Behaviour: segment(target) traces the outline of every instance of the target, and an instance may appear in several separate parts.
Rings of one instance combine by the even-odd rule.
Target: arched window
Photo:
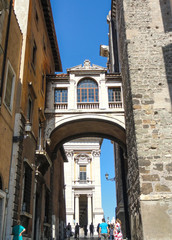
[[[81,81],[80,81],[77,88],[77,101],[80,102],[98,102],[98,86],[96,82],[90,79],[85,79]]]

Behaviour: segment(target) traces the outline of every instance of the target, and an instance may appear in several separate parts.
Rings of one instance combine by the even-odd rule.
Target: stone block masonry
[[[171,212],[172,206],[172,140],[172,114],[171,110],[172,100],[171,86],[172,78],[171,50],[172,40],[172,18],[168,18],[171,13],[170,7],[170,1],[148,0],[122,0],[124,1],[117,0],[117,19],[119,43],[119,53],[123,83],[125,110],[128,157],[130,196],[131,225],[132,239],[172,239],[172,230],[170,227],[172,223],[172,216]],[[165,227],[159,232],[160,226]]]

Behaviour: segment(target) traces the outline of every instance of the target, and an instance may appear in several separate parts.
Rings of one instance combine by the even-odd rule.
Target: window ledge
[[[28,217],[28,218],[32,219],[32,215],[26,212],[23,211],[19,214],[22,216]]]

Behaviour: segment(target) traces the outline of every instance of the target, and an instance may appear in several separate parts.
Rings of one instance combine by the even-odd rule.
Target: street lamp
[[[105,174],[106,180],[110,181],[108,180],[113,181],[115,181],[115,177],[113,178],[109,178],[108,179],[109,175],[108,173]]]

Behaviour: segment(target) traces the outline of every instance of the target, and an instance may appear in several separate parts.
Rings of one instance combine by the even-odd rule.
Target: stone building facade
[[[22,39],[22,34],[15,14],[10,1],[0,1],[0,239],[5,239],[6,215],[6,206],[8,202],[9,181],[11,161],[13,132],[14,130],[15,115],[17,104],[19,88],[19,76],[21,55]]]
[[[14,0],[13,3],[14,11],[21,30],[23,39],[19,35],[19,39],[16,45],[16,34],[13,33],[13,41],[8,45],[9,52],[12,47],[13,49],[15,67],[20,62],[20,73],[18,68],[15,73],[18,74],[16,106],[15,114],[13,118],[14,131],[11,131],[11,139],[9,139],[13,153],[9,152],[10,158],[10,174],[7,175],[8,183],[8,201],[6,207],[6,217],[4,237],[5,240],[11,239],[12,227],[19,218],[26,231],[23,235],[25,239],[47,239],[53,236],[59,239],[64,237],[63,232],[65,221],[65,204],[63,192],[64,185],[63,166],[65,158],[64,152],[61,147],[54,155],[49,153],[44,140],[44,128],[45,120],[44,109],[46,98],[46,74],[52,74],[56,71],[62,71],[60,56],[56,36],[51,8],[50,1],[46,0],[34,1],[35,0],[24,1]],[[16,49],[21,43],[22,39],[22,52]],[[21,61],[17,61],[19,52],[21,57]],[[13,31],[18,28],[13,26]],[[5,150],[5,144],[2,144]],[[58,209],[56,206],[58,200]],[[51,227],[53,224],[53,232]],[[58,181],[57,185],[54,183]]]
[[[68,142],[64,144],[64,148],[68,159],[68,162],[64,164],[65,183],[66,195],[66,224],[70,223],[74,231],[77,222],[81,228],[87,227],[88,231],[91,223],[95,226],[95,232],[96,230],[97,224],[101,222],[104,215],[102,207],[101,198],[101,190],[100,167],[100,158],[102,138],[95,138],[81,138]],[[80,235],[84,233],[83,229],[80,230]]]
[[[130,218],[129,218],[131,229],[131,239],[171,239],[172,235],[171,225],[172,221],[171,209],[172,205],[172,186],[171,181],[172,167],[172,146],[171,142],[172,134],[171,98],[172,94],[171,87],[171,70],[172,43],[171,30],[172,22],[171,1],[151,0],[142,1],[126,0],[120,1],[116,0],[112,0],[111,19],[115,27],[112,38],[111,45],[114,46],[113,41],[117,40],[116,50],[119,56],[119,65],[122,77],[122,81],[124,96],[124,103],[126,127],[127,160],[128,168],[128,205]],[[113,47],[110,50],[111,56],[116,56]]]

